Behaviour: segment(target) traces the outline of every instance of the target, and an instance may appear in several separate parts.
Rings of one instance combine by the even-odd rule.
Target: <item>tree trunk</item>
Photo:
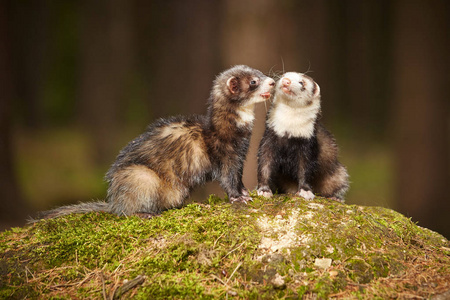
[[[203,0],[183,1],[167,0],[169,1],[138,1],[137,10],[139,22],[138,27],[140,48],[146,50],[141,53],[143,64],[141,71],[148,80],[148,100],[150,105],[151,115],[155,118],[181,114],[202,113],[206,112],[206,102],[209,96],[212,82],[218,70],[218,55],[217,34],[219,21],[218,14],[220,2]]]
[[[117,152],[116,143],[123,119],[124,102],[127,96],[133,61],[131,1],[123,0],[83,1],[81,9],[81,58],[80,115],[79,120],[88,131],[91,136],[95,151],[95,161],[100,164],[111,163]]]
[[[395,71],[396,89],[394,95],[395,102],[393,128],[395,133],[396,171],[398,187],[397,194],[397,207],[399,211],[411,217],[413,221],[418,221],[419,225],[430,228],[450,238],[450,202],[448,190],[450,185],[449,132],[449,87],[448,82],[449,66],[448,53],[450,53],[449,44],[448,18],[449,6],[446,1],[397,1],[396,5],[395,44]]]
[[[23,123],[29,131],[42,127],[45,123],[45,119],[43,105],[43,98],[44,83],[46,76],[46,66],[48,62],[46,55],[48,44],[48,22],[49,12],[47,0],[37,0],[35,1],[5,1],[9,4],[8,15],[9,21],[11,25],[10,29],[11,33],[10,41],[12,44],[12,54],[13,63],[12,74],[16,83],[16,90],[18,103],[17,107],[22,111]]]
[[[0,4],[0,98],[0,209],[0,230],[24,224],[26,218],[30,211],[28,205],[23,198],[21,194],[15,177],[14,164],[14,156],[12,146],[12,134],[13,90],[13,86],[11,60],[11,52],[10,48],[11,42],[9,37],[10,31],[10,20],[7,14],[7,8],[4,0]]]

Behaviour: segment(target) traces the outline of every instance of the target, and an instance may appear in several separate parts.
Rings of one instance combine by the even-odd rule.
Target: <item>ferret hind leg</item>
[[[132,165],[117,171],[112,177],[108,191],[108,200],[112,206],[112,212],[121,215],[131,215],[137,213],[157,214],[167,209],[181,206],[184,199],[183,194],[183,189],[178,189],[161,178],[156,172],[145,166],[141,165]]]
[[[344,197],[349,188],[348,174],[346,169],[343,165],[339,164],[332,174],[328,174],[326,173],[314,181],[314,188],[317,193],[322,196],[327,198],[331,198],[340,202],[344,202]]]

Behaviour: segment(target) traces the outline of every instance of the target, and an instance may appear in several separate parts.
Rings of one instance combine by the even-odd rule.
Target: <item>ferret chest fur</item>
[[[240,127],[246,126],[248,125],[252,126],[255,118],[254,110],[255,104],[253,103],[246,106],[239,107],[237,110],[238,117],[236,120],[236,124]]]
[[[320,110],[320,103],[317,101],[306,107],[294,107],[286,103],[280,102],[275,102],[269,114],[267,125],[274,130],[274,131],[279,137],[284,136],[298,138],[311,138],[314,134],[314,129],[317,117]]]

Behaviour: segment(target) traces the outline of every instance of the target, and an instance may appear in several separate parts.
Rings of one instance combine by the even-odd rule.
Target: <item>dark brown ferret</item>
[[[109,185],[106,202],[102,201],[66,206],[43,212],[40,217],[50,218],[73,213],[83,213],[93,211],[104,211],[119,215],[146,214],[152,215],[168,209],[181,207],[193,187],[211,180],[218,180],[232,202],[247,202],[251,199],[242,182],[243,165],[247,153],[253,124],[255,104],[269,99],[276,82],[259,71],[243,65],[239,65],[225,71],[217,76],[213,84],[206,115],[181,116],[158,120],[148,127],[146,131],[127,145],[120,153],[106,175],[106,179]]]
[[[320,114],[320,89],[317,83],[310,77],[300,73],[288,72],[277,82],[273,104],[267,115],[266,128],[258,150],[258,195],[271,197],[275,191],[282,193],[293,193],[306,199],[314,199],[314,193],[324,197],[332,198],[342,201],[349,186],[346,168],[338,160],[338,148],[334,138],[317,119]]]

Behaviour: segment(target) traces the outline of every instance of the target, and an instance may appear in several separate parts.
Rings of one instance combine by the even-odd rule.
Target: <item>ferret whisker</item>
[[[278,72],[280,73],[276,73],[273,78],[276,82],[277,81],[281,78],[282,78],[282,77],[284,73]]]
[[[308,61],[309,64],[308,67],[307,71],[303,74],[307,74],[311,72],[315,72],[312,70],[311,69],[311,61]]]
[[[285,67],[283,58],[281,55],[280,59],[281,57],[282,65],[282,73],[285,73]]]
[[[273,70],[276,65],[274,65],[269,69],[268,76],[271,77],[272,77],[272,74],[276,75],[276,71],[275,73]]]

